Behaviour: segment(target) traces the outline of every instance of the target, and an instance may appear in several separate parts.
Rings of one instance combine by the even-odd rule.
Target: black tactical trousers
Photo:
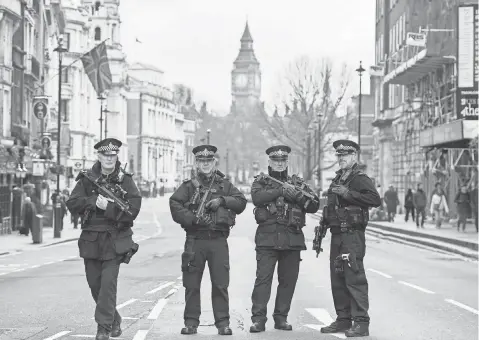
[[[290,308],[293,295],[298,277],[301,258],[300,255],[300,250],[279,250],[270,249],[266,250],[256,250],[257,265],[256,278],[254,288],[252,295],[252,322],[259,322],[266,323],[267,319],[267,307],[271,294],[272,281],[276,263],[278,263],[278,284],[273,319],[277,322],[286,321]]]
[[[229,307],[229,298],[228,293],[230,268],[229,261],[229,249],[226,237],[217,234],[209,238],[195,238],[188,236],[185,245],[185,251],[182,256],[182,262],[183,284],[185,288],[185,303],[184,318],[185,326],[198,326],[201,313],[200,289],[203,274],[206,262],[208,263],[212,288],[211,296],[216,328],[229,326],[230,322]]]
[[[96,303],[95,317],[96,323],[107,330],[111,330],[112,325],[114,321],[121,323],[121,317],[116,309],[117,291],[117,286],[120,264],[122,261],[122,257],[118,257],[114,259],[105,261],[90,259],[84,259],[85,269],[87,281],[90,288],[92,296]]]
[[[351,320],[361,323],[369,323],[369,318],[368,311],[369,307],[368,290],[368,284],[364,268],[363,259],[365,255],[365,235],[364,231],[352,230],[349,232],[338,234],[332,234],[331,240],[330,259],[330,266],[331,286],[335,308],[337,316],[337,320]],[[336,273],[334,263],[337,257],[343,254],[349,254],[355,258],[358,270],[356,272],[349,266],[347,261],[343,261],[344,274],[340,274]]]

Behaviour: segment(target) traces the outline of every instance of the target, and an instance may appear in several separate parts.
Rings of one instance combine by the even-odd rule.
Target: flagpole
[[[105,98],[101,95],[103,94],[99,94],[98,98],[96,98],[100,100],[100,119],[99,117],[100,125],[100,142],[103,138],[102,139],[103,124],[103,111],[104,113],[103,106],[103,101]]]
[[[35,85],[35,89],[36,89],[45,85],[45,84],[53,79],[60,74],[63,69],[66,69],[70,67],[77,62],[86,55],[91,52],[92,49],[90,49],[90,50],[84,53],[79,57],[69,64],[69,65],[62,67],[62,70],[59,70],[59,72],[43,82],[44,83],[39,83]],[[105,42],[111,38],[106,38],[106,39],[100,42],[97,46]]]

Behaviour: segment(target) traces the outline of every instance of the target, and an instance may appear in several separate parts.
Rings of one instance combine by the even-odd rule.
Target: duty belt
[[[229,233],[229,232],[217,230],[197,230],[199,231],[189,232],[188,231],[187,236],[192,236],[196,239],[216,239],[222,237],[227,237]]]

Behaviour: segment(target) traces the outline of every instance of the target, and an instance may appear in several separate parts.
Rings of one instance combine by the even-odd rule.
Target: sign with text
[[[407,35],[406,41],[406,45],[412,46],[425,47],[426,45],[426,34],[422,33],[420,33],[408,32]]]
[[[478,96],[478,84],[479,72],[478,68],[479,64],[478,55],[479,48],[478,43],[479,26],[478,15],[478,4],[471,4],[469,5],[463,5],[458,7],[458,22],[457,29],[458,33],[457,60],[457,83],[458,87],[456,92],[457,98],[457,119],[463,118],[467,120],[478,120],[479,115]]]

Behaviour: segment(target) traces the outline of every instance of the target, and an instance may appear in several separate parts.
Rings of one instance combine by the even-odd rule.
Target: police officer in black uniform
[[[370,319],[368,313],[369,304],[368,293],[368,284],[364,268],[363,259],[366,251],[365,238],[365,231],[369,218],[369,207],[379,207],[381,203],[380,197],[371,179],[359,170],[357,162],[357,153],[360,149],[358,144],[349,140],[338,140],[333,143],[339,163],[340,168],[328,191],[328,200],[323,212],[323,219],[331,230],[330,266],[331,286],[337,318],[331,325],[321,328],[321,333],[331,333],[344,332],[347,337],[369,336],[369,323]]]
[[[116,308],[117,286],[120,264],[127,260],[125,256],[129,256],[135,247],[132,237],[133,233],[131,229],[133,222],[141,209],[141,196],[130,174],[125,172],[120,166],[117,156],[122,142],[113,138],[107,138],[97,143],[94,147],[98,153],[98,160],[86,174],[89,177],[113,188],[118,185],[126,192],[125,199],[130,203],[132,216],[125,213],[121,214],[121,210],[109,199],[97,193],[94,186],[88,179],[81,177],[77,182],[66,204],[71,214],[79,214],[82,218],[82,232],[78,241],[80,255],[84,260],[87,281],[96,304],[95,319],[98,325],[96,340],[107,340],[111,337],[118,337],[122,334],[121,326],[121,318]]]
[[[251,187],[252,200],[255,207],[254,213],[258,227],[255,235],[257,267],[256,278],[252,295],[252,324],[249,331],[255,333],[265,331],[265,324],[267,320],[267,306],[271,293],[272,281],[276,264],[278,262],[278,287],[273,317],[275,324],[274,328],[282,330],[292,330],[292,326],[287,322],[287,318],[298,277],[301,258],[300,251],[306,250],[305,239],[302,230],[305,224],[305,214],[318,212],[319,204],[319,199],[309,187],[297,176],[288,177],[288,156],[291,151],[290,147],[283,145],[278,145],[267,148],[266,153],[269,157],[268,174],[279,181],[290,183],[286,187],[263,176],[257,176]],[[306,197],[298,188],[313,195],[313,199]]]
[[[245,196],[216,168],[216,159],[214,158],[217,148],[211,145],[199,145],[192,150],[196,160],[197,175],[190,179],[184,181],[170,198],[170,208],[173,220],[181,225],[186,232],[186,241],[182,261],[183,285],[185,289],[185,304],[184,319],[185,327],[180,331],[183,335],[196,334],[201,313],[200,296],[201,281],[206,262],[208,262],[212,285],[212,301],[215,324],[220,335],[232,335],[230,324],[228,288],[229,284],[229,252],[227,240],[230,230],[235,223],[235,216],[243,212],[247,203]],[[206,204],[206,214],[196,217],[195,213],[200,206],[203,198],[209,188],[211,188],[210,195]]]

